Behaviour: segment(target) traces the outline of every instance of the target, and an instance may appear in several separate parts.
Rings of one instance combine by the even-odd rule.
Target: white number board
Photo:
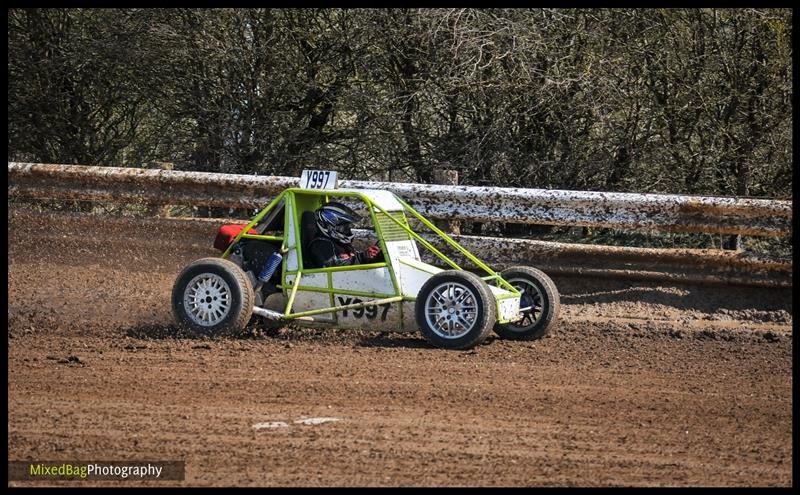
[[[300,188],[307,189],[337,189],[337,171],[309,170],[303,170],[300,181]]]

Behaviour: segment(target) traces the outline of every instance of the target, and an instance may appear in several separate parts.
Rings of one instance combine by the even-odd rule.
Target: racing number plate
[[[336,189],[337,185],[337,171],[309,170],[303,170],[300,181],[300,187],[304,189]]]

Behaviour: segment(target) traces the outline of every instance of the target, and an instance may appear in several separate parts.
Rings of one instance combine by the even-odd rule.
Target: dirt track
[[[264,332],[253,319],[248,337],[209,341],[174,336],[168,298],[175,276],[188,261],[215,253],[210,245],[218,223],[110,218],[12,211],[9,215],[8,459],[80,460],[151,459],[187,461],[186,485],[361,486],[525,485],[784,486],[792,485],[792,290],[697,286],[562,278],[555,279],[562,296],[561,326],[551,335],[532,344],[491,339],[475,350],[460,352],[431,349],[420,336],[294,329]],[[311,426],[293,423],[306,417],[336,417],[338,421]],[[286,427],[256,430],[255,423],[285,421]]]

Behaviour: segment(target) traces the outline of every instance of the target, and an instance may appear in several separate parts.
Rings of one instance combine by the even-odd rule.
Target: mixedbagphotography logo
[[[185,461],[32,461],[9,461],[8,481],[37,481],[70,480],[76,481],[87,480],[106,481],[117,480],[121,481],[142,480],[185,480]]]

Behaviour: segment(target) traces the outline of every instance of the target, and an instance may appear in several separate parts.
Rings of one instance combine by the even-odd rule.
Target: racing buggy
[[[202,258],[187,265],[177,277],[172,294],[172,307],[178,325],[194,333],[209,336],[240,334],[254,314],[276,323],[304,326],[367,329],[385,332],[420,332],[431,345],[451,349],[468,349],[481,343],[492,330],[502,338],[521,340],[541,339],[556,324],[559,308],[559,294],[553,282],[543,271],[525,266],[511,267],[498,274],[401,199],[389,191],[376,189],[338,189],[335,172],[304,170],[298,187],[286,188],[246,224],[222,225],[215,240],[215,247],[224,252],[219,258]],[[353,265],[310,269],[309,243],[317,233],[316,210],[328,201],[347,202],[359,211],[366,211],[364,228],[359,231],[376,240],[384,259]],[[427,229],[477,267],[478,274],[464,269],[413,229],[409,220]],[[422,261],[418,244],[425,248],[449,270]]]

